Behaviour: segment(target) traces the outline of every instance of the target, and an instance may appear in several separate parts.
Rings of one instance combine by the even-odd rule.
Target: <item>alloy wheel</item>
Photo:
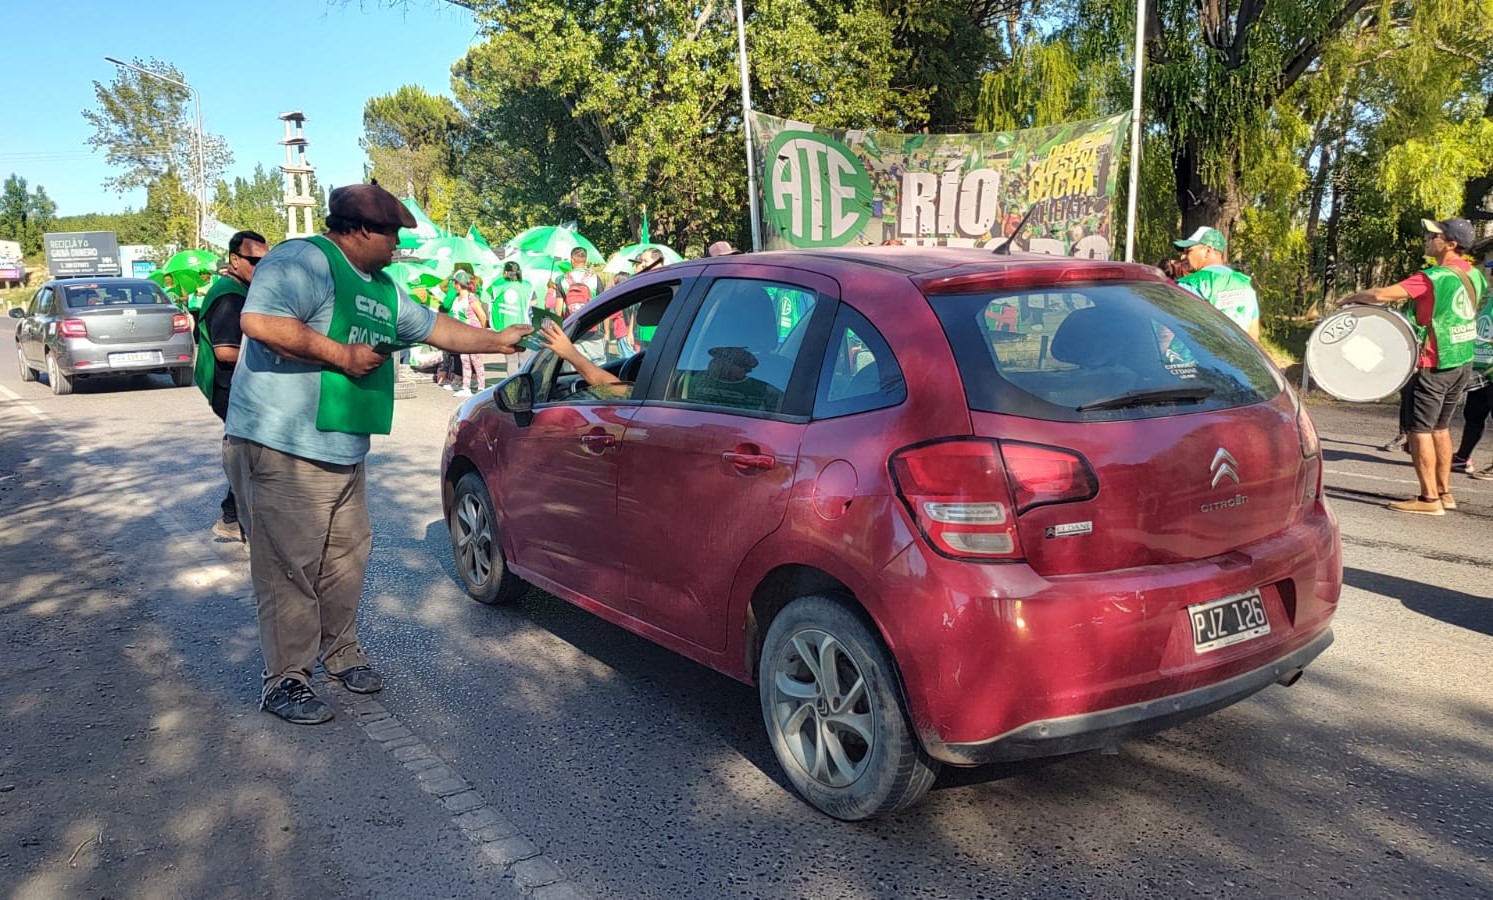
[[[494,567],[494,547],[492,522],[486,507],[476,495],[464,492],[458,499],[454,519],[454,542],[460,564],[467,578],[474,584],[483,584],[488,580]]]
[[[798,632],[784,645],[772,671],[772,715],[792,758],[813,780],[830,787],[844,787],[856,781],[865,770],[875,747],[876,731],[866,680],[858,665],[838,639],[822,630],[806,629]]]

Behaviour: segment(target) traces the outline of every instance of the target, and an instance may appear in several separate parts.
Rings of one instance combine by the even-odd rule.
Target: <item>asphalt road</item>
[[[1493,603],[1488,564],[1493,483],[1458,479],[1459,512],[1437,519],[1392,514],[1383,503],[1414,492],[1407,456],[1374,449],[1394,430],[1391,407],[1313,403],[1325,450],[1327,486],[1343,530],[1346,587],[1335,625],[1337,641],[1294,688],[1272,688],[1230,709],[1119,750],[1031,764],[946,772],[923,803],[893,819],[847,826],[820,815],[787,790],[763,735],[755,692],[535,591],[513,608],[486,608],[466,599],[457,582],[439,506],[437,458],[455,398],[423,383],[414,399],[398,401],[393,436],[375,440],[369,479],[375,534],[361,633],[389,683],[377,703],[525,838],[553,873],[546,891],[603,897],[961,897],[1042,896],[1488,897],[1493,894]],[[0,442],[48,457],[15,477],[49,477],[72,492],[96,489],[85,473],[107,468],[105,489],[93,503],[94,539],[124,562],[175,586],[153,598],[147,613],[182,673],[219,716],[246,717],[255,741],[299,746],[311,738],[253,711],[259,663],[240,550],[208,535],[223,485],[217,458],[218,424],[195,389],[172,389],[165,378],[80,385],[76,396],[54,398],[43,384],[20,384],[9,361],[0,363]],[[327,873],[320,895],[403,896],[428,873],[428,896],[485,896],[534,886],[505,860],[471,853],[446,809],[398,764],[356,707],[346,707],[318,739],[340,748],[346,764],[319,767],[316,785],[288,796],[281,814],[292,821],[344,807],[359,809],[378,791],[384,811],[409,816],[423,840],[364,845],[355,838],[368,816],[348,818],[354,837],[308,844]],[[34,550],[60,573],[83,563],[41,540]],[[0,757],[0,782],[27,779],[25,763]],[[185,553],[139,553],[140,531]]]

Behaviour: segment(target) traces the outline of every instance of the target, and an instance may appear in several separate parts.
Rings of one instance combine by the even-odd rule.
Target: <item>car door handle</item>
[[[604,433],[583,434],[580,438],[581,443],[589,449],[599,450],[603,450],[616,444],[616,440],[614,436]]]
[[[749,469],[770,470],[775,464],[775,457],[770,454],[742,452],[738,451],[727,451],[722,454],[722,460],[739,469]]]

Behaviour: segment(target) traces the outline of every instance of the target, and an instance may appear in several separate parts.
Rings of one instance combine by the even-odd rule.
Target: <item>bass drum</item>
[[[1344,307],[1324,318],[1313,331],[1306,344],[1305,363],[1312,378],[1320,388],[1337,399],[1354,402],[1377,401],[1398,392],[1414,373],[1419,353],[1419,342],[1413,326],[1403,315],[1391,309],[1375,305],[1354,305]]]

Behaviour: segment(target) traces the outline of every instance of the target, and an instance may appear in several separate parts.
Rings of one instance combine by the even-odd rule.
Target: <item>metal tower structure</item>
[[[306,151],[310,141],[304,137],[304,127],[305,115],[300,111],[291,111],[278,116],[285,124],[285,137],[278,142],[286,148],[286,163],[279,168],[285,173],[286,181],[284,200],[287,216],[287,238],[304,237],[314,233],[314,213],[316,202],[312,192],[312,177],[315,169],[307,162]]]

